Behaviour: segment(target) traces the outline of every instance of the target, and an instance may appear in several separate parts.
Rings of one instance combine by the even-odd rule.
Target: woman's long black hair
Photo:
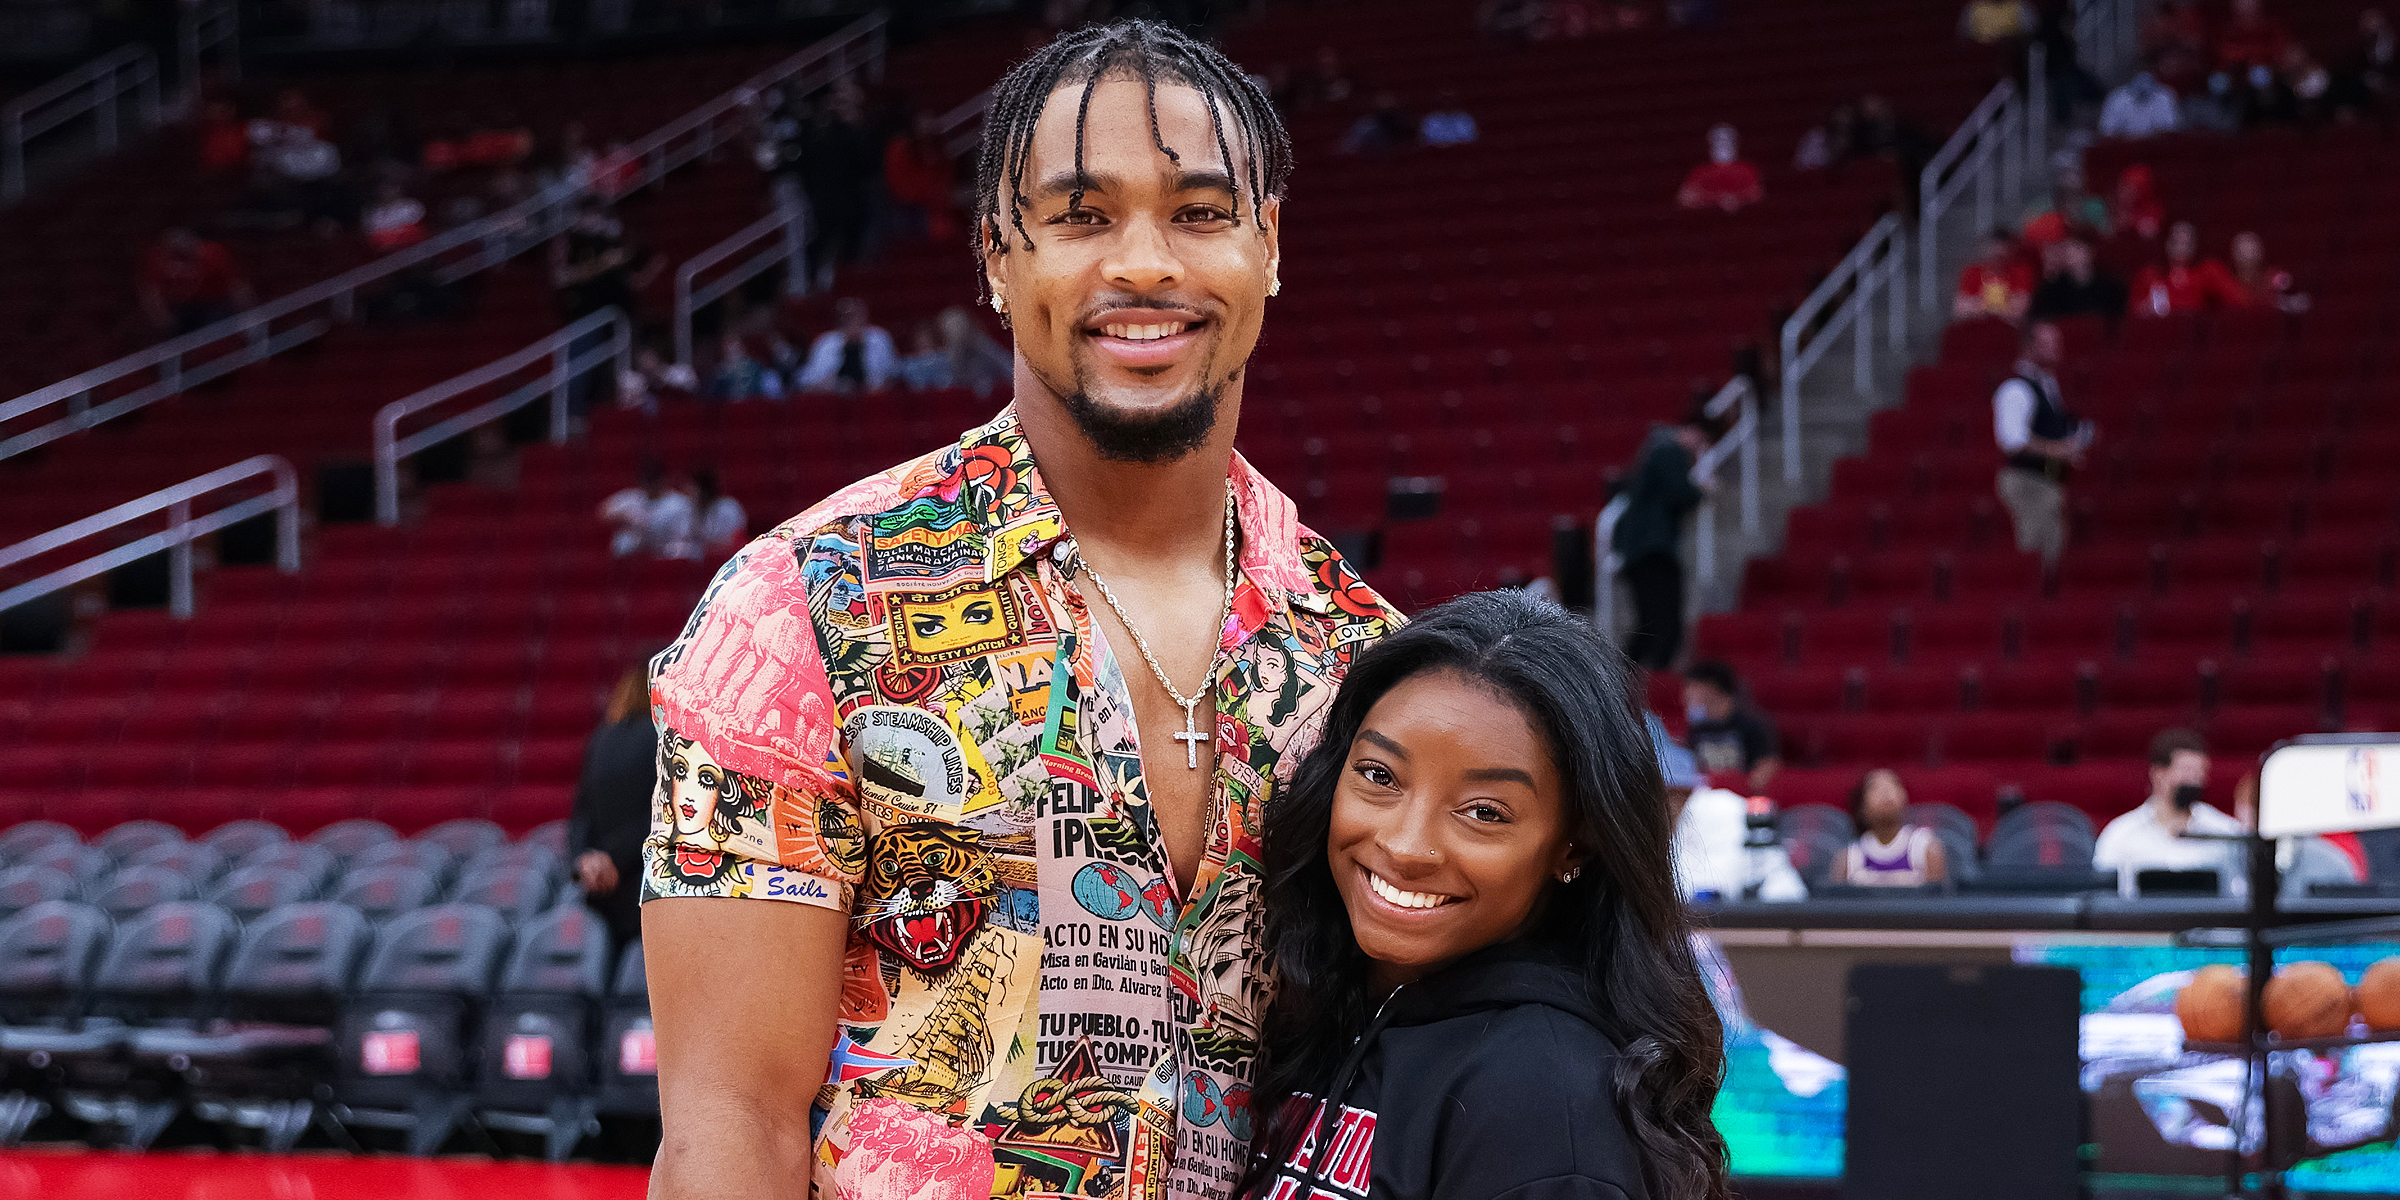
[[[1322,741],[1265,815],[1265,955],[1279,990],[1267,1013],[1256,1098],[1258,1159],[1242,1195],[1254,1194],[1305,1132],[1307,1112],[1285,1113],[1289,1097],[1327,1086],[1377,1001],[1328,863],[1328,833],[1336,789],[1365,716],[1394,685],[1425,672],[1454,671],[1510,698],[1544,735],[1563,786],[1573,844],[1588,855],[1573,883],[1552,883],[1533,935],[1554,945],[1581,965],[1605,1032],[1621,1049],[1611,1084],[1644,1163],[1649,1194],[1657,1200],[1725,1200],[1729,1195],[1725,1146],[1710,1117],[1723,1072],[1722,1028],[1695,963],[1670,861],[1670,819],[1659,768],[1645,725],[1629,699],[1627,662],[1587,621],[1521,591],[1469,595],[1442,605],[1373,646],[1354,664],[1330,710]]]

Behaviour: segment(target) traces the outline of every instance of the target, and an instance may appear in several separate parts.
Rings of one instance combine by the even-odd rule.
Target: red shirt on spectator
[[[1711,162],[1695,167],[1687,176],[1678,193],[1678,203],[1687,208],[1721,208],[1730,211],[1763,200],[1763,186],[1758,169],[1744,160],[1723,163]]]
[[[217,102],[211,104],[200,122],[198,133],[198,160],[204,173],[224,173],[238,170],[245,165],[249,152],[248,125],[238,117],[231,105]]]
[[[2220,32],[2216,44],[2216,55],[2219,66],[2227,69],[2263,66],[2271,69],[2280,67],[2291,42],[2290,34],[2280,22],[2263,14],[2246,21],[2237,18],[2227,23]]]
[[[2252,300],[2224,264],[2210,258],[2187,266],[2145,267],[2134,279],[2130,292],[2130,309],[2135,315],[2156,316],[2196,312],[2215,306],[2247,306]]]
[[[175,254],[163,243],[153,245],[145,255],[140,270],[141,282],[156,292],[164,304],[173,307],[195,302],[215,304],[232,302],[239,284],[239,275],[229,250],[220,243],[201,239],[195,252],[188,257]]]
[[[1979,302],[1982,314],[2014,320],[2029,301],[2037,281],[2032,265],[2020,258],[2010,261],[2005,268],[1996,270],[1980,262],[1969,264],[1962,272],[1956,293],[1961,298],[1971,297]]]

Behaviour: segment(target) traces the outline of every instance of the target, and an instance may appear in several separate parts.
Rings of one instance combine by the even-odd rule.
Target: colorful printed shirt
[[[1073,548],[1011,409],[954,446],[859,482],[747,546],[717,575],[679,640],[653,662],[653,707],[663,746],[642,895],[750,897],[818,905],[853,914],[835,1052],[817,1108],[816,1195],[823,1200],[945,1200],[1062,1195],[1134,1200],[1227,1196],[1247,1158],[1251,1067],[1267,983],[1258,964],[1260,812],[1314,742],[1352,656],[1398,621],[1328,544],[1298,523],[1292,503],[1237,457],[1232,464],[1243,568],[1215,685],[1217,765],[1211,826],[1189,895],[1179,897],[1147,795],[1126,679],[1063,569]],[[775,965],[731,963],[728,980],[774,974]]]

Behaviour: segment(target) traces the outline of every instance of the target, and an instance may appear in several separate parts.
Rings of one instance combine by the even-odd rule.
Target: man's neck
[[[2145,802],[2151,809],[2155,820],[2173,834],[2180,836],[2189,828],[2193,810],[2181,810],[2174,805],[2169,795],[2154,794]]]
[[[1043,481],[1069,532],[1081,543],[1104,547],[1112,560],[1162,564],[1191,556],[1222,554],[1225,493],[1233,446],[1236,399],[1221,401],[1219,423],[1202,445],[1180,458],[1158,464],[1106,459],[1055,397],[1033,395],[1019,387],[1018,421],[1039,466]]]

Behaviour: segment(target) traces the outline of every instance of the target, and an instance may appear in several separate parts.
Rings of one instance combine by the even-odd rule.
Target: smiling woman
[[[1519,591],[1469,595],[1433,610],[1362,656],[1332,707],[1323,740],[1266,819],[1268,956],[1281,988],[1266,1015],[1255,1167],[1241,1194],[1260,1200],[1477,1200],[1492,1197],[1718,1200],[1727,1194],[1724,1142],[1709,1119],[1722,1068],[1721,1031],[1696,967],[1671,875],[1666,797],[1645,729],[1627,697],[1625,660],[1582,620]]]

